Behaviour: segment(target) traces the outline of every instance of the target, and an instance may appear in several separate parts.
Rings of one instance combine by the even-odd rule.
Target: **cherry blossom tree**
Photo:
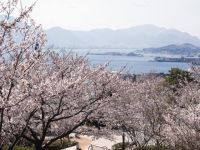
[[[169,122],[170,126],[168,133],[170,133],[168,137],[169,137],[171,143],[170,144],[175,146],[181,149],[188,149],[186,150],[195,149],[199,149],[200,147],[199,143],[200,137],[200,120],[199,116],[200,112],[199,108],[200,100],[200,85],[199,74],[200,74],[198,66],[194,66],[195,69],[193,73],[194,80],[193,82],[189,82],[184,86],[181,88],[177,89],[177,90],[176,94],[174,94],[170,93],[172,98],[176,100],[176,103],[168,103],[169,105],[168,104],[169,113],[167,121]]]
[[[0,125],[0,139],[1,148],[3,144],[10,145],[11,150],[22,138],[34,144],[37,149],[45,149],[52,143],[57,140],[65,137],[76,130],[81,132],[81,128],[90,117],[98,113],[98,109],[105,105],[117,91],[117,83],[120,82],[118,75],[107,70],[105,66],[94,68],[90,67],[85,57],[80,57],[70,53],[59,54],[54,52],[44,52],[43,47],[45,40],[45,35],[40,26],[36,26],[34,22],[29,15],[34,5],[26,9],[22,8],[17,0],[9,0],[0,3],[1,20],[0,29],[1,36],[0,51],[1,62],[0,65],[1,76],[0,87],[1,102],[0,107],[1,116]],[[46,143],[45,138],[50,135],[53,135],[51,140]]]
[[[168,89],[162,86],[163,79],[149,75],[140,78],[139,80],[133,82],[131,81],[124,81],[119,84],[121,89],[118,91],[118,95],[114,98],[116,99],[110,102],[112,103],[106,107],[104,114],[106,115],[107,110],[109,110],[109,117],[106,118],[105,121],[108,125],[106,126],[111,128],[109,129],[116,133],[125,134],[128,139],[129,139],[131,148],[135,148],[136,147],[141,148],[145,146],[150,144],[154,145],[156,144],[159,148],[163,144],[168,143],[166,137],[166,130],[169,125],[168,124],[165,118],[168,114],[168,106],[165,101],[166,101],[166,92]]]
[[[31,12],[33,5],[26,8],[22,8],[18,0],[7,0],[0,2],[0,147],[2,147],[2,144],[7,143],[8,137],[11,138],[7,133],[7,123],[13,120],[9,113],[13,108],[14,106],[18,105],[29,97],[28,87],[29,86],[25,84],[28,79],[30,75],[29,70],[39,61],[43,54],[42,49],[45,42],[45,35],[42,30],[41,26],[37,26],[32,19],[30,19],[29,13]]]
[[[80,128],[88,119],[98,112],[98,109],[105,105],[109,100],[110,102],[112,96],[116,93],[118,80],[118,74],[108,72],[105,67],[93,68],[90,67],[84,57],[80,57],[69,54],[65,54],[62,56],[53,52],[51,52],[49,57],[37,66],[35,66],[31,73],[32,77],[28,84],[29,84],[31,93],[31,110],[29,107],[24,117],[19,119],[21,121],[25,118],[27,118],[26,115],[30,116],[34,110],[34,114],[30,120],[30,122],[27,126],[27,132],[23,136],[23,138],[35,144],[36,149],[43,149],[47,148],[50,144],[57,140],[65,137],[74,132],[79,128],[79,133],[81,129]],[[52,139],[45,143],[45,137],[52,134]],[[26,122],[26,119],[23,120]]]

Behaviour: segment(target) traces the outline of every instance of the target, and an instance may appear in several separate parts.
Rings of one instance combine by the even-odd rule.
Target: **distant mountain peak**
[[[184,44],[188,44],[190,43],[194,45],[200,46],[200,39],[185,32],[179,31],[175,29],[169,29],[149,24],[142,25],[133,27],[125,29],[121,29],[113,30],[109,28],[98,29],[94,29],[89,31],[79,31],[67,30],[60,27],[54,27],[46,30],[49,45],[53,45],[61,47],[87,48],[137,48],[139,49],[151,47],[159,47],[173,44],[177,45]]]
[[[59,26],[56,26],[48,29],[46,30],[67,30]]]

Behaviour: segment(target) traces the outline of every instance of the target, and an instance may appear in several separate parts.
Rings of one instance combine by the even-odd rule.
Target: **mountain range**
[[[169,29],[152,25],[142,25],[140,26],[136,26],[131,28],[114,30],[106,28],[107,29],[98,29],[87,31],[79,31],[67,30],[60,27],[54,27],[46,30],[48,45],[53,45],[57,47],[76,48],[129,48],[140,49],[152,47],[160,47],[173,44],[179,44],[189,43],[195,45],[200,46],[200,39],[185,32],[182,32],[178,30],[173,29]]]

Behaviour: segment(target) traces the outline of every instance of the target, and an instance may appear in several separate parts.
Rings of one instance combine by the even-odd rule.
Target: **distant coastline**
[[[135,57],[133,56],[140,57],[145,57],[141,54],[138,54],[133,52],[127,53],[113,52],[106,52],[104,53],[91,53],[88,55],[104,55],[117,56],[132,56]]]
[[[200,58],[196,58],[186,57],[175,58],[165,57],[155,57],[154,61],[159,62],[178,62],[189,63],[196,64],[200,65]]]

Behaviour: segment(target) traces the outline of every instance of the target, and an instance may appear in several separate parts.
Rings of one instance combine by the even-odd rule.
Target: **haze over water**
[[[178,68],[182,69],[187,70],[190,68],[190,64],[186,63],[176,62],[158,62],[154,61],[154,59],[156,55],[150,55],[144,54],[144,57],[133,56],[129,56],[107,55],[98,55],[98,53],[111,52],[122,52],[126,53],[135,51],[134,50],[130,49],[114,49],[116,50],[110,49],[98,49],[94,50],[82,49],[74,49],[71,51],[77,53],[80,55],[87,55],[87,57],[91,65],[95,66],[98,65],[105,64],[109,63],[109,68],[114,71],[118,71],[125,67],[125,70],[130,73],[134,74],[153,73],[168,73],[168,71],[172,68]],[[91,53],[97,53],[96,55],[94,54],[88,54]],[[172,56],[175,57],[181,57],[179,56]],[[169,56],[167,55],[162,55],[165,56]]]

